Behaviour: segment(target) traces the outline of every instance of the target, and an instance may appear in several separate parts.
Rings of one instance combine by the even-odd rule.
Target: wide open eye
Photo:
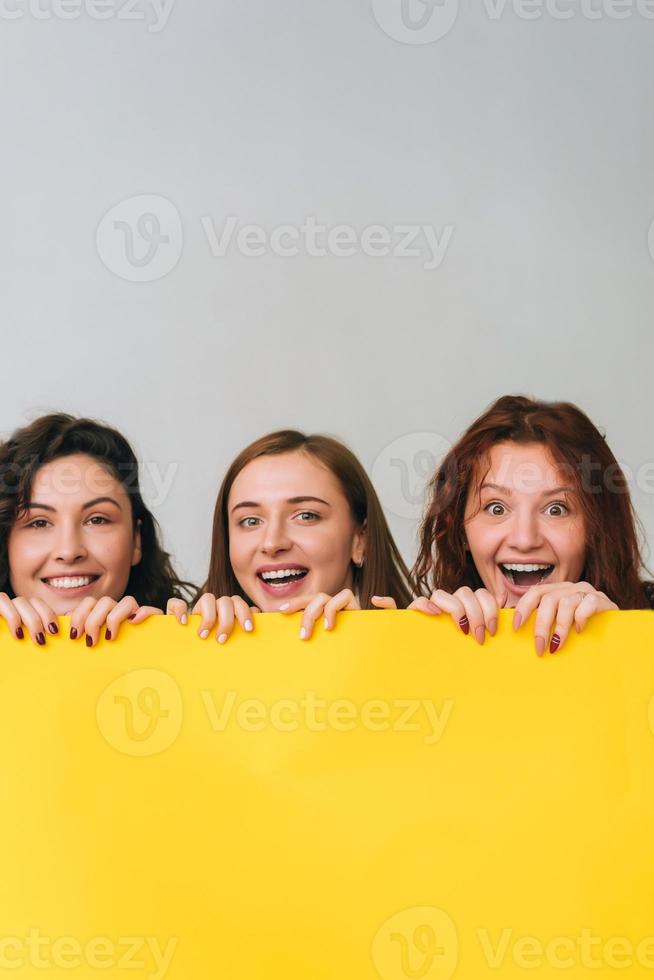
[[[564,503],[560,502],[556,502],[551,504],[546,508],[546,512],[551,516],[557,517],[561,516],[565,516],[569,513],[569,509]]]
[[[506,509],[502,503],[496,502],[491,502],[485,506],[484,510],[492,516],[502,516],[506,513]]]

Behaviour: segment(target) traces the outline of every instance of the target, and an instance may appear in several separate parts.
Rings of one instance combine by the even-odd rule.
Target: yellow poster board
[[[196,636],[197,621],[183,627],[166,617],[123,628],[119,639],[90,649],[63,636],[49,637],[45,648],[14,640],[0,622],[0,848],[0,977],[185,980],[432,980],[533,977],[654,977],[654,616],[650,611],[602,614],[555,655],[535,656],[531,624],[514,635],[509,612],[502,614],[498,635],[480,647],[444,617],[434,619],[412,612],[341,613],[335,631],[299,641],[299,617],[257,616],[254,634],[236,633],[224,647]]]

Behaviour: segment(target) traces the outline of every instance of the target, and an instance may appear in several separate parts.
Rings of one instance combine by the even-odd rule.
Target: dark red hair
[[[430,484],[430,500],[421,529],[419,553],[413,571],[421,593],[429,594],[438,587],[452,593],[462,586],[481,588],[483,584],[465,543],[464,518],[468,497],[479,473],[478,466],[487,460],[492,446],[499,442],[536,443],[544,446],[572,484],[584,517],[587,539],[587,553],[582,579],[604,593],[622,609],[649,608],[652,585],[642,580],[643,564],[638,538],[638,524],[631,501],[627,480],[605,439],[585,413],[572,403],[539,401],[521,396],[504,396],[492,404],[467,430],[442,461]]]

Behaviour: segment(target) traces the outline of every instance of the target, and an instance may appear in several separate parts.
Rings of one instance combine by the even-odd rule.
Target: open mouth
[[[301,567],[288,568],[258,572],[257,577],[268,587],[274,589],[282,589],[292,584],[295,584],[305,578],[308,573],[308,569]]]
[[[64,576],[45,578],[41,580],[47,585],[62,592],[66,592],[85,588],[89,586],[99,579],[100,575],[78,575],[76,576]]]
[[[500,563],[499,567],[508,581],[513,585],[522,588],[526,588],[543,583],[554,569],[554,565],[550,564],[530,563]]]

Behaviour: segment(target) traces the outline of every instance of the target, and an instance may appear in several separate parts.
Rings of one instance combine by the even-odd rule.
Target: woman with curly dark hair
[[[106,624],[106,639],[114,637],[125,618],[136,623],[163,609],[170,596],[184,597],[194,587],[180,580],[160,542],[157,523],[141,497],[137,459],[127,440],[116,430],[92,420],[63,414],[48,414],[19,429],[0,446],[0,613],[17,639],[22,639],[25,625],[36,643],[44,645],[46,632],[58,633],[57,615],[71,615],[71,639],[85,634],[88,647],[97,641],[101,627]]]

